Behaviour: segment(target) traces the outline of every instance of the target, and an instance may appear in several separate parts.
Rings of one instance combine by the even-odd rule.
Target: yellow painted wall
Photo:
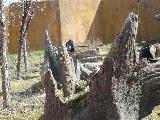
[[[112,42],[116,34],[120,31],[125,20],[129,13],[133,11],[137,13],[138,10],[137,5],[137,0],[78,0],[59,0],[60,9],[61,27],[61,36],[63,43],[69,39],[73,39],[75,43],[80,43],[88,41],[96,41],[100,40],[104,42]],[[44,37],[45,29],[48,25],[50,35],[54,44],[56,44],[58,40],[57,39],[57,24],[55,12],[57,8],[54,6],[54,2],[48,1],[44,1],[46,2],[41,2],[37,3],[36,13],[30,24],[28,35],[27,34],[28,45],[30,49],[40,49],[44,48]],[[153,16],[160,13],[160,0],[140,0],[140,6],[139,13],[140,21],[138,33],[138,41],[147,40],[151,40],[160,39],[160,22],[156,22],[153,18]],[[20,22],[19,16],[20,8],[12,5],[10,8],[10,17],[9,34],[9,52],[17,52],[17,42],[19,34],[19,30]],[[43,12],[42,9],[40,9],[43,8]],[[12,13],[16,15],[11,14]]]

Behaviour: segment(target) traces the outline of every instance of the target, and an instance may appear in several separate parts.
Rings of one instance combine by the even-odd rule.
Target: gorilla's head
[[[73,41],[74,40],[68,40],[68,42],[66,44],[67,51],[71,52],[75,52],[75,47]]]

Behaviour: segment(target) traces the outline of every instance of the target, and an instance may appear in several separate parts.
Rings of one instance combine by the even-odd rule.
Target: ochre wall
[[[131,11],[136,12],[137,8],[137,6],[136,2],[132,2],[137,0],[105,0],[101,2],[100,11],[102,13],[99,13],[99,11],[97,11],[97,14],[102,14],[101,15],[100,23],[98,23],[100,27],[99,32],[102,28],[103,29],[103,33],[102,31],[100,38],[101,36],[104,38],[102,38],[104,42],[108,42],[113,41],[114,38],[117,33],[120,32],[121,29],[123,25],[126,18]],[[98,19],[100,19],[95,17],[95,22],[97,18]],[[97,24],[95,23],[96,24],[95,27],[96,29]],[[101,25],[102,24],[104,25]]]
[[[96,41],[100,40],[107,43],[113,41],[116,34],[120,31],[125,20],[129,12],[133,12],[137,13],[138,9],[137,0],[79,0],[59,0],[60,9],[61,27],[61,36],[63,43],[69,39],[73,39],[75,43],[80,43],[88,41]],[[56,44],[58,40],[57,39],[57,24],[55,12],[57,8],[54,6],[54,2],[50,2],[44,1],[46,2],[41,2],[37,3],[36,12],[35,16],[31,21],[27,37],[28,45],[30,49],[44,49],[44,36],[45,30],[48,25],[49,32],[53,43]],[[151,40],[160,39],[160,22],[156,22],[153,18],[153,16],[160,13],[160,0],[140,0],[139,14],[140,20],[137,41],[147,40]],[[20,21],[19,17],[20,7],[11,5],[10,10],[10,19],[11,21],[9,27],[9,52],[17,52],[17,41],[19,37],[19,31]]]
[[[45,34],[45,30],[48,29],[52,41],[55,45],[57,42],[57,31],[55,9],[53,2],[38,2],[40,3],[36,3],[35,12],[34,16],[30,23],[27,36],[27,45],[28,49],[32,50],[43,49],[45,44],[44,38]],[[18,48],[19,33],[21,17],[20,16],[20,11],[21,9],[17,3],[10,5],[10,11],[9,15],[10,17],[9,32],[9,46],[8,48],[10,53],[14,53],[17,52]]]
[[[100,39],[104,42],[109,42],[113,41],[114,38],[117,33],[120,32],[126,18],[130,12],[133,12],[138,13],[138,0],[105,0],[101,0],[99,7],[93,22],[88,35],[88,39],[92,38],[95,40]],[[138,31],[137,42],[149,40],[156,40],[160,39],[160,22],[155,21],[153,17],[155,15],[160,13],[160,0],[139,0],[140,1],[139,6],[139,21],[140,19],[139,27]]]
[[[83,42],[85,41],[92,23],[99,5],[100,1],[101,0],[59,0],[60,8],[61,26],[61,31],[62,41],[66,41],[70,39],[74,40],[77,43]]]
[[[160,13],[160,0],[140,0],[140,26],[139,30],[138,39],[139,41],[148,40],[160,40],[160,22],[155,21],[155,20],[152,18],[156,15]]]

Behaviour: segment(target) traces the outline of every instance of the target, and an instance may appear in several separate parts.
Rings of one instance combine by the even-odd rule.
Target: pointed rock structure
[[[57,87],[56,82],[52,74],[51,70],[49,70],[46,72],[45,83],[45,88],[46,96],[45,107],[43,119],[46,120],[68,120],[67,113],[65,105],[59,98],[57,95]]]
[[[65,98],[66,97],[67,97],[73,94],[74,94],[75,90],[75,84],[77,79],[76,77],[74,64],[73,60],[68,53],[68,52],[65,46],[63,44],[60,48],[59,46],[59,61],[61,72],[62,80],[63,78],[62,86]]]
[[[137,33],[138,25],[138,16],[131,12],[126,20],[122,30],[116,37],[113,43],[109,52],[100,68],[92,74],[90,80],[90,84],[89,97],[86,97],[87,101],[87,105],[83,109],[79,111],[73,111],[68,114],[64,110],[69,111],[61,101],[56,94],[56,83],[53,77],[50,69],[46,74],[45,81],[46,94],[45,113],[43,117],[46,120],[108,120],[137,120],[141,119],[150,113],[154,106],[160,104],[160,64],[151,64],[144,60],[139,61],[136,54],[135,43]],[[66,97],[71,95],[74,93],[76,76],[74,71],[73,62],[64,46],[62,46],[59,51],[59,62],[61,75],[63,79],[63,90]]]
[[[50,38],[48,34],[48,32],[46,32],[46,53],[48,54],[50,67],[52,71],[53,75],[57,82],[63,83],[62,82],[62,80],[60,76],[60,71],[58,61],[58,49],[52,45]]]
[[[93,116],[93,120],[99,120],[97,119],[106,120],[127,120],[132,117],[132,118],[137,119],[138,115],[138,109],[139,109],[138,105],[139,99],[135,97],[134,99],[129,99],[133,96],[130,95],[135,91],[130,90],[131,85],[130,87],[127,83],[127,78],[132,76],[131,75],[133,69],[136,63],[135,48],[135,41],[137,33],[138,23],[138,18],[135,14],[131,13],[128,17],[121,32],[117,35],[106,58],[105,59],[103,64],[99,72],[93,76],[93,80],[91,80],[91,94],[90,107],[91,113]],[[136,91],[139,92],[139,88],[135,87]],[[132,100],[131,106],[129,106],[129,105]],[[131,78],[131,80],[133,79],[135,78]]]
[[[52,71],[52,73],[55,79],[59,85],[62,84],[62,79],[60,73],[60,69],[58,59],[58,52],[57,48],[52,45],[48,32],[49,31],[46,31],[45,38],[46,46],[45,44],[45,49],[44,62],[42,67],[41,70],[42,82],[44,79],[44,75],[47,69],[51,69]]]
[[[90,115],[91,120],[132,120],[130,119],[138,120],[145,116],[154,105],[151,101],[151,99],[149,96],[155,95],[155,91],[160,90],[160,72],[159,74],[160,67],[154,64],[149,64],[144,61],[137,63],[135,49],[135,41],[137,33],[138,25],[138,16],[132,13],[131,12],[125,22],[124,26],[122,30],[116,37],[107,56],[106,57],[100,70],[92,77],[91,81],[90,92],[90,96],[89,109],[91,116]],[[158,101],[159,96],[156,100],[154,101]],[[155,85],[155,88],[152,86]]]
[[[62,45],[62,46],[57,49],[57,48],[53,46],[50,40],[48,33],[48,31],[46,31],[46,43],[45,50],[44,61],[43,65],[41,69],[41,75],[42,83],[43,85],[44,77],[45,73],[47,69],[51,69],[52,71],[52,73],[56,81],[58,86],[62,86],[64,92],[64,96],[69,96],[74,93],[75,89],[75,83],[77,79],[77,76],[79,79],[80,75],[80,68],[79,61],[75,58],[77,57],[71,57],[66,49],[66,47]],[[74,58],[74,62],[73,60]]]

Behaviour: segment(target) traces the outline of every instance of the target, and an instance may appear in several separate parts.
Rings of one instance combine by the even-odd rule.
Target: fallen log
[[[73,68],[75,72],[76,76],[76,79],[79,80],[80,80],[81,71],[80,70],[80,62],[77,58],[75,53],[71,52],[68,52],[68,53],[73,61]]]
[[[80,59],[79,61],[83,63],[88,62],[96,62],[104,60],[104,58],[100,56],[101,57],[88,57]]]
[[[95,48],[97,49],[93,49],[82,52],[76,54],[77,59],[80,59],[88,57],[94,57],[100,54],[99,52],[99,48]]]

